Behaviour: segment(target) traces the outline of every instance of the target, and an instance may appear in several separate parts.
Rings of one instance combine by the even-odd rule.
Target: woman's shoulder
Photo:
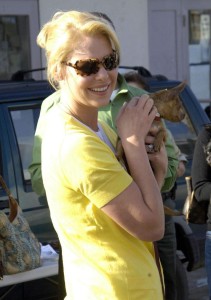
[[[58,90],[56,91],[45,99],[42,103],[41,108],[41,113],[44,114],[48,112],[52,107],[60,102],[60,90]]]

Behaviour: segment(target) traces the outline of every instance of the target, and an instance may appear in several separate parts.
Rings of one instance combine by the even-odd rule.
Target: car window
[[[196,139],[197,137],[192,125],[192,124],[187,114],[185,120],[176,123],[165,120],[165,123],[167,127],[171,132],[174,138],[176,143],[180,149],[182,153],[186,154],[187,158],[192,158],[194,146],[195,146]]]
[[[40,110],[40,108],[34,108],[32,109],[24,109],[14,110],[10,111],[12,120],[16,135],[18,145],[20,154],[22,170],[23,176],[25,181],[29,181],[31,178],[30,179],[30,174],[28,170],[29,164],[31,163],[32,159],[33,143],[34,139],[34,135],[38,119]]]

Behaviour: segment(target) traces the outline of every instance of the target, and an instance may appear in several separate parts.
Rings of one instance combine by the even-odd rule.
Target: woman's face
[[[80,106],[86,106],[98,108],[106,105],[109,103],[111,94],[115,88],[117,79],[118,69],[116,68],[110,71],[105,69],[102,64],[99,64],[99,70],[96,74],[92,74],[87,76],[82,76],[78,74],[76,69],[70,66],[66,66],[65,86],[68,86],[68,95],[71,101]],[[102,60],[105,56],[112,54],[112,48],[109,42],[106,38],[102,36],[98,36],[92,37],[84,36],[83,38],[67,61],[73,65],[79,60],[96,59]]]

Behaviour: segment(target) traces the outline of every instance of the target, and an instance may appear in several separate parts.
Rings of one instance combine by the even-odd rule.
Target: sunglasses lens
[[[82,75],[86,75],[88,76],[92,74],[96,74],[98,71],[99,70],[98,63],[97,61],[87,60],[89,61],[79,61],[77,64],[77,68],[76,68],[79,74]]]
[[[112,70],[117,67],[117,58],[115,53],[113,54],[112,54],[104,58],[103,64],[106,70]]]

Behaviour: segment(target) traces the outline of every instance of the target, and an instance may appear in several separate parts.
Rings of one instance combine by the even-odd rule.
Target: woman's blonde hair
[[[37,43],[41,48],[45,49],[45,52],[47,60],[47,74],[49,82],[57,89],[59,85],[58,73],[59,75],[65,66],[62,62],[66,61],[68,56],[71,54],[78,45],[78,41],[80,41],[82,35],[94,36],[95,35],[102,35],[110,41],[112,48],[116,51],[120,60],[120,47],[118,39],[116,34],[112,26],[105,18],[86,12],[73,11],[63,12],[61,11],[56,13],[50,21],[44,25],[37,37]]]

